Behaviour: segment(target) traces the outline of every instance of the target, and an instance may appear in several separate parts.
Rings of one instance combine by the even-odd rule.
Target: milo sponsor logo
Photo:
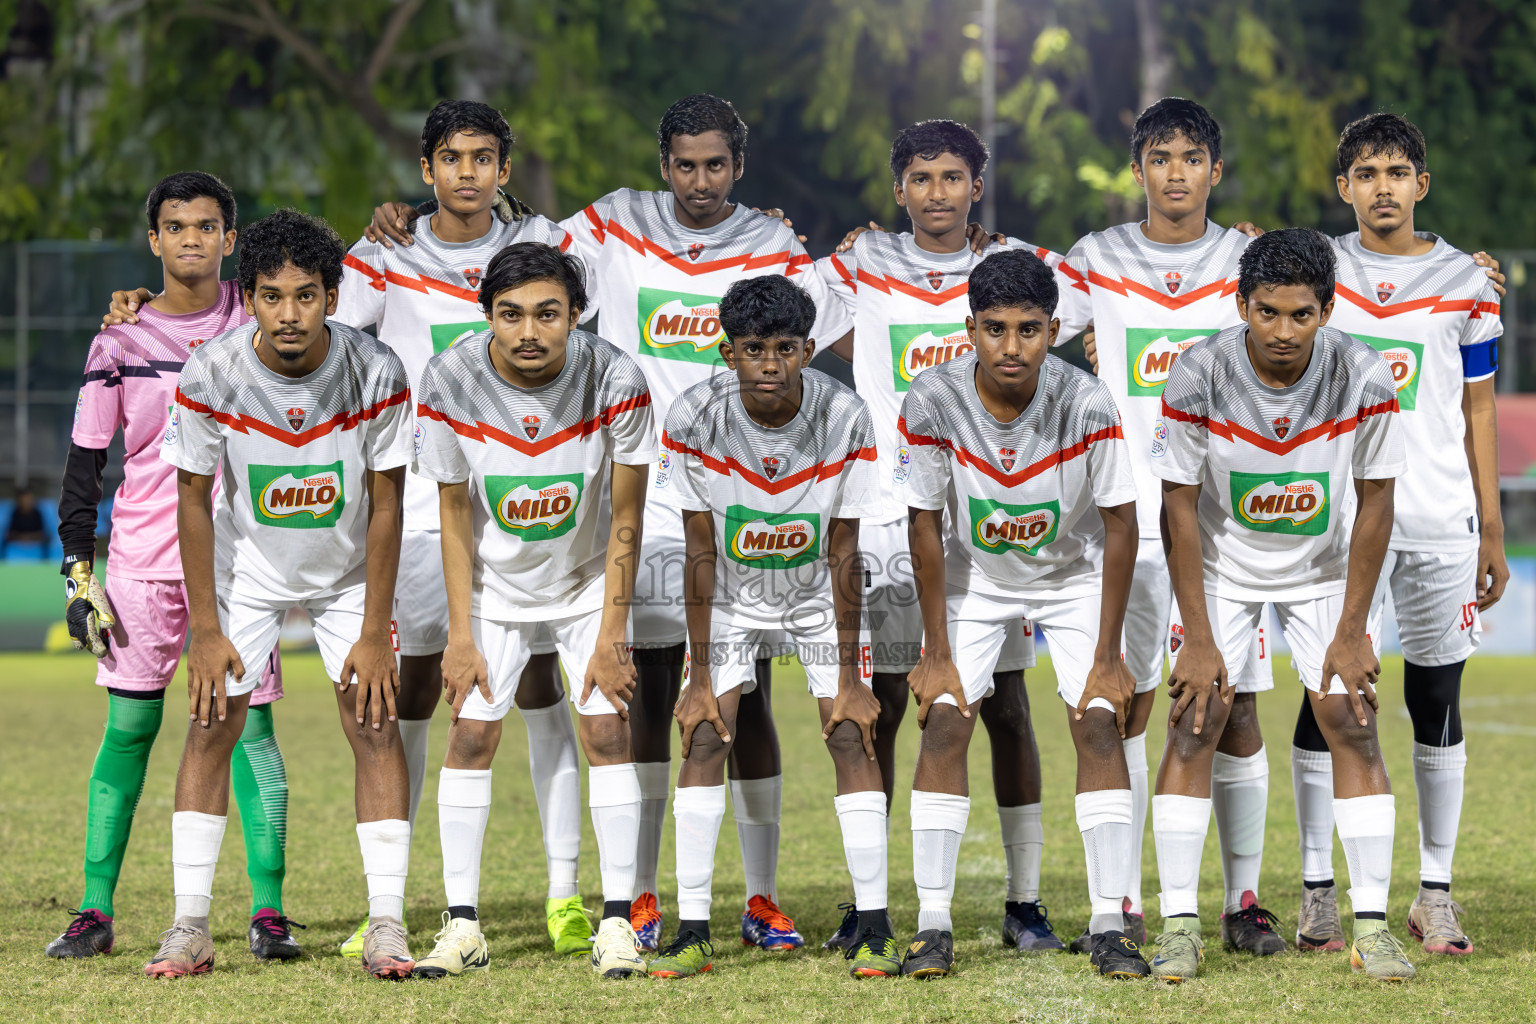
[[[638,296],[639,352],[650,356],[718,366],[723,365],[717,349],[724,336],[719,317],[719,298],[650,288],[640,288]]]
[[[816,513],[785,514],[763,513],[742,505],[732,505],[727,507],[725,533],[729,557],[735,561],[769,569],[787,569],[811,563],[818,557],[820,515]]]
[[[1243,526],[1255,531],[1309,536],[1317,536],[1327,532],[1329,517],[1329,481],[1326,474],[1286,473],[1268,475],[1233,472],[1230,476],[1232,508],[1237,519]]]
[[[888,328],[892,356],[893,382],[897,392],[906,392],[917,373],[930,367],[941,364],[974,349],[964,322],[932,324],[893,324]]]
[[[284,466],[251,465],[247,468],[256,523],[268,526],[299,529],[328,528],[336,525],[345,506],[343,463],[339,461],[328,465]]]
[[[1389,364],[1397,389],[1397,395],[1400,409],[1404,411],[1415,410],[1418,384],[1424,346],[1419,343],[1355,334],[1353,336],[1379,352]]]
[[[487,321],[481,320],[470,322],[429,325],[433,353],[437,354],[488,328]]]
[[[558,476],[528,477],[485,476],[484,487],[496,523],[503,531],[517,536],[525,542],[549,540],[567,534],[577,522],[576,516],[582,492],[583,478],[580,474]]]
[[[1060,513],[1060,501],[1054,500],[1037,504],[1009,504],[972,496],[967,499],[972,523],[971,539],[974,546],[980,550],[1000,554],[1015,550],[1031,556],[1038,554],[1041,548],[1056,538]]]
[[[1127,370],[1127,394],[1133,396],[1161,396],[1163,390],[1177,356],[1195,343],[1215,333],[1215,329],[1126,328]]]

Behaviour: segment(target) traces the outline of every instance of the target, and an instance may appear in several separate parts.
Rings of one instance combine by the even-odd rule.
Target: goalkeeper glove
[[[116,623],[104,590],[94,575],[90,561],[80,560],[70,565],[66,583],[66,624],[74,646],[78,650],[88,650],[99,659],[108,653],[111,630]]]

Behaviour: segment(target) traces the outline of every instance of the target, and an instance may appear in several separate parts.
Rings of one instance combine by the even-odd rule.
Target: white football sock
[[[956,877],[959,846],[967,825],[970,801],[966,796],[913,790],[911,798],[911,827],[913,834],[913,855],[914,877],[919,899],[918,932],[934,929],[952,932],[951,908]]]
[[[427,767],[428,747],[431,719],[411,720],[401,718],[397,721],[408,772],[410,800],[408,819],[413,828],[423,791],[425,771]]]
[[[1211,797],[1218,830],[1225,888],[1224,915],[1241,910],[1243,893],[1250,891],[1257,896],[1262,860],[1266,821],[1269,772],[1266,751],[1262,745],[1256,753],[1248,757],[1238,757],[1215,752],[1212,768]]]
[[[1090,894],[1091,913],[1089,929],[1091,935],[1124,930],[1122,903],[1126,895],[1130,871],[1133,798],[1130,789],[1092,791],[1075,795],[1076,820],[1083,839]]]
[[[777,903],[776,882],[780,835],[780,824],[783,777],[779,775],[768,778],[752,780],[729,780],[730,793],[745,877],[747,899],[760,894]]]
[[[676,828],[676,849],[679,920],[707,920],[710,914],[714,860],[719,831],[725,814],[726,786],[678,787],[673,796],[673,810]]]
[[[578,893],[578,867],[581,833],[579,759],[577,741],[567,704],[563,699],[548,707],[535,709],[520,709],[528,736],[530,769],[540,818],[549,877],[547,898],[566,899]]]
[[[887,859],[887,816],[883,791],[864,791],[835,796],[834,803],[842,835],[846,861],[853,884],[856,909],[860,911],[884,910],[888,904]]]
[[[1039,897],[1039,881],[1044,837],[1040,803],[1010,807],[999,807],[998,811],[1006,866],[1006,900],[1012,902],[1037,902]]]
[[[1161,887],[1159,894],[1160,912],[1163,917],[1198,913],[1198,893],[1201,859],[1211,817],[1212,799],[1160,794],[1152,796],[1153,833]]]
[[[656,893],[658,866],[666,803],[670,786],[670,762],[640,762],[636,765],[641,791],[641,804],[637,851],[636,894]]]
[[[210,913],[212,885],[220,848],[228,817],[189,811],[176,811],[172,817],[172,858],[176,918],[188,917],[205,921]]]
[[[1334,807],[1331,756],[1327,751],[1311,751],[1293,746],[1291,755],[1293,788],[1300,841],[1302,878],[1306,881],[1321,882],[1335,878],[1332,863],[1334,825]]]
[[[386,819],[372,822],[360,823],[356,826],[367,885],[370,909],[370,919],[388,917],[403,921],[404,892],[408,870],[411,835],[410,822],[398,819]]]
[[[1123,740],[1123,748],[1127,763],[1132,796],[1131,849],[1127,887],[1127,897],[1130,901],[1129,912],[1138,915],[1144,914],[1142,898],[1142,861],[1149,797],[1149,776],[1145,745],[1146,735],[1143,733]]]
[[[622,900],[627,904],[634,900],[636,857],[641,799],[639,779],[633,763],[589,767],[589,800],[591,817],[597,842],[604,902]]]
[[[1413,746],[1413,764],[1418,806],[1421,863],[1420,881],[1451,883],[1452,867],[1462,806],[1466,763],[1465,740],[1452,746],[1432,747],[1415,742]]]
[[[438,797],[440,833],[446,901],[448,906],[478,906],[478,900],[483,842],[491,804],[492,770],[458,770],[445,767],[440,770]]]
[[[1334,800],[1334,814],[1349,873],[1351,887],[1348,893],[1354,913],[1387,911],[1395,821],[1395,799],[1390,793]]]

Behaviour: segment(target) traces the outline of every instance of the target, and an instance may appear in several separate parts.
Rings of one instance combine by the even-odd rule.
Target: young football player
[[[1328,238],[1308,229],[1286,229],[1253,240],[1239,261],[1238,307],[1245,322],[1186,349],[1172,370],[1154,428],[1150,462],[1162,485],[1169,540],[1168,559],[1185,630],[1170,680],[1169,732],[1152,807],[1165,927],[1152,968],[1154,975],[1174,982],[1196,975],[1203,948],[1196,905],[1200,857],[1210,816],[1210,766],[1228,715],[1232,687],[1227,666],[1247,661],[1265,604],[1273,604],[1334,763],[1334,806],[1349,867],[1355,928],[1350,964],[1373,979],[1405,980],[1415,972],[1385,921],[1394,829],[1394,803],[1376,735],[1377,632],[1367,621],[1392,527],[1394,478],[1406,469],[1396,390],[1390,368],[1375,350],[1327,324],[1334,305],[1334,257]]]
[[[720,300],[721,356],[731,373],[715,375],[685,390],[671,408],[662,443],[670,458],[658,473],[657,493],[681,508],[688,547],[684,581],[691,653],[691,673],[676,707],[684,758],[674,799],[679,905],[678,935],[649,966],[653,977],[687,977],[712,968],[710,913],[714,852],[725,809],[725,769],[731,745],[749,726],[738,716],[742,692],[758,685],[755,656],[775,631],[784,631],[796,646],[836,769],[836,806],[860,921],[859,943],[848,952],[854,976],[893,976],[900,968],[886,910],[886,805],[873,745],[879,706],[870,689],[869,651],[860,631],[862,572],[857,552],[859,520],[874,509],[874,437],[866,405],[854,392],[806,365],[814,352],[815,304],[809,295],[783,276],[771,275],[734,283]]]
[[[630,920],[641,797],[626,718],[634,682],[627,635],[648,468],[656,455],[648,388],[632,359],[598,337],[574,329],[587,300],[580,261],[547,244],[520,241],[491,259],[480,292],[489,327],[432,358],[423,372],[418,398],[417,472],[439,484],[450,628],[442,672],[454,719],[437,792],[448,908],[434,950],[415,964],[416,976],[439,977],[488,966],[489,952],[477,918],[482,843],[491,803],[491,763],[540,625],[552,634],[573,687],[589,769],[589,801],[602,870],[604,910],[590,961],[603,977],[622,978],[645,973]]]
[[[723,371],[718,301],[733,281],[769,274],[790,276],[808,290],[821,311],[829,299],[800,241],[785,222],[731,201],[732,189],[745,170],[747,127],[729,102],[705,93],[677,100],[664,114],[658,126],[661,176],[669,188],[659,191],[616,190],[561,223],[588,270],[590,315],[601,309],[603,336],[635,359],[649,381],[657,422],[664,423],[673,400],[687,387]],[[656,951],[661,935],[656,873],[670,773],[672,712],[683,676],[687,630],[681,602],[684,544],[680,513],[673,505],[650,498],[632,615],[638,688],[630,719],[643,796],[637,890],[632,920],[643,949]],[[733,747],[728,770],[749,900],[741,921],[743,940],[764,949],[785,950],[803,946],[803,938],[777,906],[777,868],[782,780],[779,751],[769,701],[770,661],[759,659],[759,686],[740,701],[743,741]],[[379,207],[369,232],[384,244],[409,240],[402,226],[415,212],[399,203]]]
[[[178,468],[178,542],[187,590],[191,640],[187,659],[192,718],[178,775],[171,839],[177,914],[146,974],[169,978],[211,971],[215,955],[208,920],[214,870],[226,822],[230,753],[242,731],[258,667],[270,656],[287,609],[300,606],[310,613],[327,676],[336,684],[338,709],[355,758],[357,829],[371,904],[363,965],[377,977],[404,977],[413,967],[402,921],[410,838],[408,780],[395,720],[396,658],[392,643],[392,606],[400,540],[400,490],[411,455],[409,389],[401,359],[378,341],[326,317],[335,310],[346,247],[328,224],[295,211],[283,209],[246,229],[239,261],[239,284],[246,309],[256,320],[195,348],[181,372],[173,409],[164,431],[162,457]],[[223,473],[215,509],[210,502],[215,472]]]
[[[913,861],[919,900],[918,931],[901,964],[904,976],[943,977],[953,969],[952,903],[960,843],[969,813],[966,753],[975,722],[969,709],[992,695],[995,666],[1009,626],[1025,616],[1046,634],[1078,757],[1076,811],[1086,855],[1092,915],[1089,927],[1094,967],[1106,977],[1141,977],[1148,971],[1136,943],[1123,932],[1122,903],[1132,863],[1132,797],[1121,736],[1135,685],[1119,651],[1136,556],[1135,485],[1114,399],[1105,383],[1048,354],[1060,327],[1053,314],[1059,293],[1051,269],[1032,252],[1016,250],[989,255],[970,272],[966,329],[974,350],[916,376],[903,400],[899,427],[907,458],[895,464],[896,493],[910,509],[910,548],[923,616],[925,647],[911,678],[922,734],[912,797]]]
[[[1404,656],[1403,694],[1414,728],[1413,765],[1419,814],[1420,888],[1408,915],[1408,930],[1431,953],[1465,955],[1474,949],[1461,924],[1461,908],[1450,896],[1451,871],[1462,801],[1466,756],[1459,707],[1461,673],[1480,636],[1479,612],[1498,601],[1508,579],[1499,502],[1494,387],[1501,295],[1474,259],[1435,235],[1415,233],[1415,205],[1426,198],[1430,184],[1424,136],[1399,115],[1378,112],[1347,125],[1340,137],[1337,157],[1339,194],[1355,212],[1358,230],[1335,239],[1338,299],[1330,324],[1381,352],[1394,371],[1406,447],[1416,454],[1398,481],[1392,537],[1373,607],[1378,616],[1390,587]],[[1304,885],[1297,940],[1301,949],[1338,949],[1343,943],[1332,870],[1333,830],[1331,760],[1310,703],[1304,699],[1293,746],[1293,767]]]
[[[852,364],[856,388],[870,407],[877,440],[880,511],[861,525],[860,544],[871,586],[865,597],[873,653],[874,691],[882,706],[876,746],[888,807],[894,790],[895,739],[909,699],[907,677],[918,661],[923,635],[908,549],[907,508],[894,494],[893,473],[904,452],[897,430],[900,404],[916,375],[973,349],[966,330],[968,274],[982,258],[967,242],[970,209],[981,197],[989,154],[985,143],[966,124],[932,119],[902,129],[892,144],[890,159],[896,202],[911,218],[912,232],[856,231],[852,245],[815,263],[843,314],[829,329],[834,351]],[[1007,889],[1002,929],[1004,943],[1021,950],[1062,950],[1038,897],[1043,836],[1039,761],[1022,670],[1034,664],[1033,641],[1022,621],[1011,626],[995,671],[993,696],[981,706],[994,758],[993,778],[1007,869]],[[1086,295],[1068,290],[1060,338],[1075,337],[1085,325]],[[850,910],[826,948],[848,948],[856,941],[857,911]],[[1031,251],[1053,268],[1062,257],[1043,248],[1009,238],[1002,245]]]
[[[114,939],[114,897],[151,751],[161,724],[165,693],[181,658],[190,614],[176,539],[176,476],[174,467],[159,458],[160,442],[175,395],[176,377],[193,347],[249,320],[235,281],[220,281],[221,260],[232,251],[236,236],[236,202],[230,188],[211,174],[193,171],[168,175],[151,190],[146,203],[149,245],[164,267],[163,291],[139,312],[138,323],[107,327],[93,341],[87,360],[61,491],[59,534],[64,555],[68,624],[75,647],[98,656],[97,683],[108,692],[106,731],[91,772],[86,819],[85,891],[71,925],[45,949],[50,957],[83,957],[111,951]],[[231,780],[244,835],[252,894],[250,949],[260,959],[292,959],[302,954],[283,912],[287,797],[286,771],[273,729],[271,704],[283,694],[276,648],[261,666],[243,732],[234,747]],[[124,439],[124,480],[113,502],[108,576],[104,588],[94,574],[97,519],[109,444],[120,429]]]
[[[1145,732],[1162,678],[1165,648],[1181,643],[1158,523],[1161,496],[1151,469],[1152,431],[1166,377],[1178,354],[1201,339],[1239,322],[1231,295],[1236,291],[1238,259],[1251,238],[1239,227],[1223,229],[1207,218],[1210,193],[1223,177],[1220,126],[1199,103],[1167,97],[1144,110],[1133,126],[1131,140],[1132,171],[1147,196],[1147,219],[1090,234],[1077,242],[1057,269],[1063,291],[1075,291],[1091,304],[1097,374],[1109,385],[1124,418],[1138,494],[1139,558],[1126,618],[1125,655],[1138,687],[1124,741],[1134,797],[1133,830],[1134,854],[1125,910],[1125,929],[1139,942],[1145,941],[1141,883],[1141,854],[1147,808]],[[1256,714],[1256,693],[1273,685],[1261,626],[1250,658],[1231,665],[1237,695],[1213,768],[1213,800],[1221,846],[1226,895],[1222,932],[1231,947],[1266,956],[1286,948],[1272,916],[1257,903],[1268,789],[1268,765]],[[1087,951],[1081,936],[1070,947],[1076,952]]]

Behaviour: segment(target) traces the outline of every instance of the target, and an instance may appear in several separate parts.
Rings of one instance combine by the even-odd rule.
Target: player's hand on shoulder
[[[1241,232],[1251,238],[1257,238],[1261,236],[1265,233],[1264,229],[1258,227],[1249,221],[1244,221],[1233,224],[1233,229]]]
[[[1211,639],[1190,639],[1186,637],[1168,681],[1170,698],[1173,703],[1170,713],[1170,727],[1177,725],[1188,711],[1193,713],[1193,730],[1197,735],[1203,730],[1207,716],[1207,709],[1213,693],[1218,694],[1223,703],[1231,705],[1233,686],[1220,651]]]
[[[1001,246],[1007,244],[1007,236],[1000,232],[990,232],[978,222],[971,222],[967,224],[966,235],[969,246],[974,253],[981,254],[991,245],[995,244]]]
[[[1094,326],[1090,323],[1087,329],[1081,336],[1085,355],[1095,375],[1099,374],[1099,364],[1097,356],[1096,337]]]
[[[100,330],[105,330],[109,327],[124,324],[135,324],[139,321],[137,314],[140,308],[156,297],[146,288],[113,291],[109,305],[109,309],[102,319]]]
[[[1506,275],[1501,272],[1500,263],[1486,252],[1480,251],[1473,254],[1474,262],[1485,269],[1494,289],[1502,300],[1506,294]]]
[[[701,659],[691,659],[688,682],[683,689],[674,708],[674,715],[679,725],[683,760],[688,758],[696,729],[706,723],[711,724],[723,742],[729,743],[731,738],[720,716],[718,702],[714,694],[708,666],[701,664]]]
[[[493,701],[488,681],[488,668],[483,656],[470,638],[456,639],[451,636],[443,654],[441,669],[444,686],[444,701],[450,705],[450,723],[457,723],[465,700],[472,691],[478,689],[486,703]]]
[[[213,712],[221,722],[225,718],[227,706],[226,676],[231,675],[237,680],[242,679],[245,671],[241,658],[233,645],[221,631],[203,632],[192,631],[186,659],[190,710],[189,718],[208,728]]]
[[[1323,662],[1321,696],[1327,698],[1332,680],[1336,675],[1345,687],[1345,695],[1358,722],[1363,726],[1367,724],[1366,704],[1374,711],[1378,710],[1378,701],[1374,686],[1380,674],[1380,664],[1368,635],[1362,632],[1352,635],[1336,634],[1327,649]]]
[[[856,227],[846,234],[834,251],[838,253],[845,253],[850,250],[857,238],[868,231],[885,232],[887,230],[872,219],[867,226]]]
[[[412,225],[421,215],[412,205],[402,202],[385,202],[376,207],[371,222],[365,230],[365,239],[391,250],[396,242],[405,247],[413,246]]]
[[[1096,653],[1094,662],[1086,681],[1083,693],[1074,711],[1075,718],[1080,721],[1087,712],[1089,704],[1096,699],[1102,699],[1112,706],[1118,733],[1123,737],[1131,703],[1135,690],[1135,682],[1119,653],[1101,653]]]
[[[349,651],[337,686],[343,690],[355,682],[355,711],[357,723],[379,730],[386,715],[389,721],[396,721],[396,695],[399,689],[398,662],[389,634],[371,635],[365,632]]]
[[[926,646],[915,669],[908,676],[910,688],[918,705],[918,723],[920,728],[925,727],[929,712],[935,700],[947,694],[953,698],[962,716],[970,718],[970,710],[958,671],[949,652],[932,646]]]
[[[764,210],[753,206],[754,211],[769,217],[780,220],[785,226],[793,230],[793,223],[783,210],[777,207]],[[807,240],[807,236],[797,233],[796,237],[803,245]]]
[[[599,636],[590,660],[581,696],[581,703],[585,704],[595,688],[612,705],[622,720],[628,721],[627,705],[633,698],[637,675],[629,646],[621,635],[617,637]]]

